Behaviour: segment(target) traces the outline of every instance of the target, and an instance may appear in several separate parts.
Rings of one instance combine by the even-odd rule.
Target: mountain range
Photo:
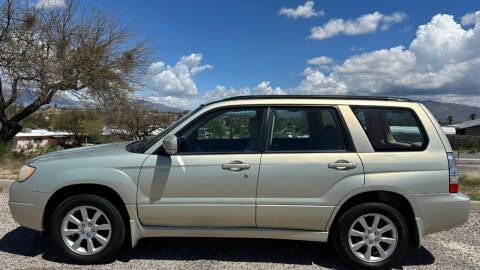
[[[480,107],[466,105],[453,103],[445,103],[433,101],[419,101],[422,103],[429,109],[438,121],[442,122],[446,122],[448,116],[452,115],[454,123],[472,120],[468,117],[472,114],[475,114],[477,118],[480,118]]]
[[[442,122],[446,122],[448,116],[452,115],[454,123],[459,122],[468,121],[471,114],[474,113],[480,119],[480,107],[471,106],[467,105],[452,103],[446,103],[428,100],[429,101],[418,101],[425,105],[432,113],[438,121]],[[147,101],[152,108],[159,111],[166,112],[180,112],[184,110],[182,109],[167,106],[163,104],[149,102]]]
[[[480,118],[480,107],[466,105],[454,103],[447,103],[428,100],[426,101],[419,101],[427,106],[430,111],[431,111],[438,121],[442,122],[446,122],[448,116],[452,115],[454,123],[466,121],[470,120],[469,116],[472,114],[476,114],[477,118]],[[171,106],[159,103],[154,103],[146,100],[142,101],[148,106],[155,110],[162,112],[181,112],[185,110],[185,109],[178,108]],[[83,107],[70,100],[55,100],[57,101],[51,102],[56,104],[60,107]],[[28,103],[25,99],[17,103]]]

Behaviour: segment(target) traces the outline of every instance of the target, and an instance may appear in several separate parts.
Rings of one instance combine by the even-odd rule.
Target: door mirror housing
[[[178,151],[178,144],[177,137],[174,135],[166,135],[162,142],[162,145],[167,154],[173,155],[177,153]]]

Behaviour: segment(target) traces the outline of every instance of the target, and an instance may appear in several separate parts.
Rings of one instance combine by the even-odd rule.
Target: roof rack
[[[362,100],[377,100],[390,101],[407,102],[411,102],[411,100],[407,98],[394,97],[380,96],[365,96],[343,95],[247,95],[243,96],[237,96],[226,98],[222,100],[216,102],[223,101],[243,100],[256,99],[341,99]]]

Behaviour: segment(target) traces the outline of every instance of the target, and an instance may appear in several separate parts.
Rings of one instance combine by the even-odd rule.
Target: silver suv
[[[459,226],[465,222],[469,214],[470,198],[458,192],[456,166],[451,147],[439,124],[424,105],[401,98],[342,96],[244,96],[230,98],[200,106],[170,126],[161,134],[147,141],[118,143],[60,151],[44,155],[31,161],[20,170],[18,181],[11,186],[9,204],[13,218],[23,226],[48,233],[60,252],[73,262],[87,264],[112,260],[126,242],[135,247],[138,240],[145,237],[229,237],[270,238],[330,242],[344,262],[355,268],[377,269],[399,264],[409,246],[419,247],[425,235]]]

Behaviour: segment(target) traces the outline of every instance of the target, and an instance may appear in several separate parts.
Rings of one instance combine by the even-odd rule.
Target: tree
[[[476,115],[477,114],[474,113],[470,114],[469,118],[472,120],[475,120],[476,119]]]
[[[110,109],[106,114],[106,126],[111,134],[119,136],[121,139],[130,140],[134,140],[143,139],[151,135],[157,129],[166,127],[168,124],[165,123],[166,118],[161,114],[153,110],[150,105],[142,100],[133,100],[128,103],[120,104]],[[168,118],[167,120],[177,120]]]
[[[453,116],[449,115],[447,118],[447,121],[450,126],[453,122]]]
[[[93,110],[71,109],[66,109],[60,113],[56,114],[52,121],[52,125],[53,129],[61,131],[65,131],[73,133],[77,138],[84,134],[88,134],[92,136],[97,136],[102,134],[104,123],[103,117],[100,114],[100,113]]]
[[[129,26],[122,25],[118,19],[108,17],[96,10],[83,13],[78,10],[75,0],[67,0],[64,7],[50,8],[37,8],[26,1],[0,0],[0,141],[8,141],[22,129],[21,121],[46,104],[50,103],[54,97],[74,96],[81,101],[90,101],[101,104],[107,101],[111,103],[119,100],[128,99],[130,95],[141,83],[140,79],[146,71],[149,49],[145,42],[136,40]],[[28,98],[30,103],[12,115],[6,113],[19,98]]]

